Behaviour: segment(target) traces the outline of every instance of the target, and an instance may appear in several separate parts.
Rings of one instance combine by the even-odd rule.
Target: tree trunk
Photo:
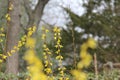
[[[13,6],[13,10],[9,11],[10,17],[11,17],[11,21],[9,22],[8,23],[7,36],[7,40],[6,45],[7,43],[6,48],[6,52],[11,51],[15,45],[17,45],[19,38],[20,25],[19,12],[20,11],[19,6],[20,3],[19,0],[9,0],[9,1]],[[13,55],[7,58],[6,72],[9,73],[13,74],[17,74],[18,72],[18,52],[15,52]]]

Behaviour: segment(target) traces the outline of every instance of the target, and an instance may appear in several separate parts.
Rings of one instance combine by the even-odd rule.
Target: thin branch
[[[28,0],[23,0],[24,2],[24,6],[28,15],[31,15],[32,14],[32,10],[29,4],[30,4],[30,1]]]
[[[31,26],[28,25],[33,22],[34,14],[33,16],[33,11],[30,6],[29,3],[30,5],[30,1],[28,0],[23,0],[24,2],[24,6],[29,18],[28,24],[27,24],[26,28]]]
[[[29,3],[30,5],[30,1],[28,0],[24,0],[24,5],[28,15],[29,19],[27,27],[31,27],[32,25],[36,25],[38,28],[39,23],[41,19],[42,13],[43,15],[43,10],[45,6],[48,2],[50,0],[39,0],[34,10],[31,9]]]
[[[43,10],[45,6],[48,2],[50,0],[39,0],[37,5],[36,6],[34,12],[33,10],[34,18],[35,23],[33,23],[37,26],[38,26],[41,19],[42,13],[43,15]]]
[[[95,52],[94,55],[94,64],[95,76],[96,80],[98,80],[98,73],[97,60],[97,56]]]

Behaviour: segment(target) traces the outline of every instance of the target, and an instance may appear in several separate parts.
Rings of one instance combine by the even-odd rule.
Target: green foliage
[[[112,70],[108,71],[110,72],[106,72],[104,71],[99,73],[98,76],[98,80],[119,80],[120,78],[119,74],[120,76],[120,70],[114,69]],[[25,72],[27,73],[19,73],[19,75],[17,76],[15,76],[11,74],[7,74],[0,72],[0,80],[10,80],[8,79],[17,80],[24,80],[29,77],[29,73]],[[89,79],[94,80],[96,79],[96,75],[93,73],[88,72],[88,80],[91,80]],[[72,80],[72,76],[70,75],[65,74],[65,76],[69,77],[70,79],[71,80]],[[55,78],[55,80],[58,80],[59,76],[59,73]]]
[[[96,52],[99,56],[99,60],[101,60],[105,62],[110,61],[116,62],[120,61],[118,57],[119,55],[120,50],[120,46],[118,45],[120,42],[120,36],[119,38],[120,32],[120,22],[119,24],[120,18],[119,14],[120,12],[120,2],[119,0],[115,0],[113,3],[112,0],[88,0],[88,2],[83,4],[83,6],[86,10],[84,14],[81,16],[79,16],[73,12],[67,9],[65,9],[68,13],[71,19],[73,24],[68,23],[68,29],[64,31],[63,36],[66,40],[67,43],[67,38],[69,38],[69,42],[66,46],[71,44],[72,37],[66,36],[65,34],[67,31],[67,34],[72,35],[71,30],[69,29],[73,28],[75,35],[75,42],[76,46],[82,43],[79,42],[76,41],[80,41],[82,42],[84,39],[81,37],[85,34],[87,35],[92,34],[94,38],[95,37],[97,36],[98,38],[98,50],[97,48]],[[79,32],[74,29],[77,27],[81,28],[85,31],[82,32]],[[99,10],[99,9],[101,6],[104,7],[102,10]],[[110,57],[111,55],[115,58]],[[113,5],[111,5],[112,3]],[[114,7],[112,6],[114,5]],[[108,47],[105,47],[106,46]]]
[[[0,72],[0,80],[8,80],[12,79],[13,80],[24,80],[28,78],[29,76],[27,72],[25,73],[19,73],[17,76],[12,74],[7,74]]]
[[[98,76],[98,80],[119,80],[120,78],[119,74],[120,76],[120,70],[116,69],[112,69],[114,70],[110,70],[107,72],[104,71],[99,73],[97,76]],[[95,80],[96,79],[96,75],[93,73],[89,73],[88,76],[88,80],[91,79],[91,80]]]

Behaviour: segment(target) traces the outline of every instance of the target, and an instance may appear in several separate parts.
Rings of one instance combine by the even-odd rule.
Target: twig
[[[95,52],[94,55],[94,65],[95,73],[95,77],[96,79],[94,80],[98,80],[98,74],[97,61],[97,57]]]

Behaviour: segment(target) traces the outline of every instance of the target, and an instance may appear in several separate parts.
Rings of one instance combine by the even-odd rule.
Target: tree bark
[[[15,45],[17,45],[19,39],[20,25],[19,11],[20,11],[19,7],[20,3],[19,0],[9,0],[9,1],[13,6],[13,10],[9,11],[10,17],[11,17],[11,21],[9,22],[8,23],[7,36],[7,40],[6,45],[7,43],[6,48],[6,52],[11,51]],[[15,52],[13,55],[7,58],[6,71],[7,73],[16,74],[18,73],[18,52]]]

